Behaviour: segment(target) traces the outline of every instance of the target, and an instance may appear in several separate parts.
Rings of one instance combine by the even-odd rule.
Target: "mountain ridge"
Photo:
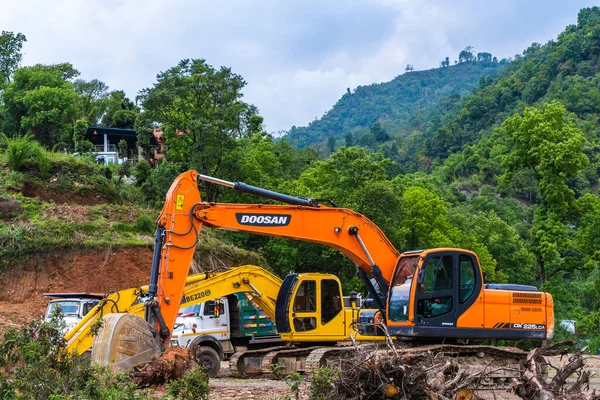
[[[293,126],[283,138],[300,147],[306,147],[326,140],[331,136],[341,140],[346,134],[351,133],[355,139],[359,139],[374,124],[379,122],[391,137],[410,128],[413,116],[422,111],[427,112],[443,98],[453,95],[465,96],[470,94],[473,89],[479,85],[481,79],[495,76],[504,66],[505,62],[464,62],[451,66],[420,71],[408,72],[398,76],[388,82],[359,86],[353,91],[348,90],[321,118],[311,122],[308,126],[302,127]]]

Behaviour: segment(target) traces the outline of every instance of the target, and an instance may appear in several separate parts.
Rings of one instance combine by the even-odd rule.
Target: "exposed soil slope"
[[[149,281],[152,258],[152,248],[138,247],[134,248],[94,250],[75,250],[50,253],[31,258],[6,271],[0,285],[0,333],[10,326],[19,326],[43,315],[48,299],[42,295],[46,292],[77,291],[103,292],[145,285]]]

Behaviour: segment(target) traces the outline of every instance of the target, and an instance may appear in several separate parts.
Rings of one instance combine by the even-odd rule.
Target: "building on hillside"
[[[160,159],[164,158],[166,151],[166,144],[163,132],[155,128],[153,132],[153,137],[156,142],[156,146],[154,147],[152,157],[150,157],[152,163],[155,165]],[[152,158],[154,161],[153,163]]]
[[[96,158],[97,162],[105,165],[112,164],[121,164],[127,161],[133,161],[145,158],[155,165],[158,159],[164,157],[164,140],[162,137],[162,132],[156,130],[150,140],[150,150],[146,155],[143,149],[137,146],[137,131],[133,129],[113,128],[98,126],[89,126],[86,135],[87,139],[91,141],[94,146],[92,151]],[[120,152],[118,144],[123,139],[127,144],[127,150],[124,154]]]

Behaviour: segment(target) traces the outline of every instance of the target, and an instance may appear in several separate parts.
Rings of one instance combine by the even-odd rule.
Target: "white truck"
[[[196,361],[207,373],[211,377],[216,376],[220,368],[220,361],[230,358],[238,350],[263,348],[273,346],[281,342],[274,323],[265,313],[250,302],[242,292],[235,294],[187,307],[182,307],[176,321],[172,336],[172,346],[189,347],[193,353]]]

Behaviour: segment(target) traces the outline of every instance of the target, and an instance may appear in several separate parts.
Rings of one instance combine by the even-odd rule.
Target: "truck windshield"
[[[65,316],[73,316],[73,315],[77,316],[79,313],[79,302],[73,301],[58,301],[50,303],[48,311],[48,317],[54,313],[58,311]]]
[[[196,315],[198,315],[200,311],[201,305],[202,304],[191,305],[193,306],[184,307],[180,308],[179,312],[182,314],[185,314],[192,313]]]

